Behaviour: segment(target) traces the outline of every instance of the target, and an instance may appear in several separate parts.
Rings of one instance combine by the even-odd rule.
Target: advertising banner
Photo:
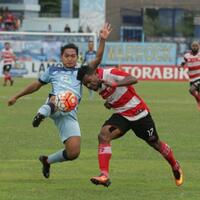
[[[176,65],[176,44],[174,43],[138,43],[122,42],[124,43],[118,42],[108,42],[110,43],[106,43],[106,50],[105,48],[102,64],[116,65],[117,64],[131,64],[150,65]]]
[[[18,63],[19,66],[12,68],[10,72],[12,76],[16,77],[33,78],[38,78],[43,73],[47,70],[47,68],[56,66],[57,67],[62,67],[62,63],[58,62],[43,62],[37,61],[29,62],[31,61],[26,61],[24,62]]]
[[[184,81],[188,80],[188,78],[187,69],[182,69],[179,71],[177,67],[178,66],[170,65],[172,66],[168,65],[118,65],[117,67],[120,69],[125,71],[136,77],[137,79],[142,80],[155,80],[174,81]],[[117,66],[113,66],[111,67],[115,67]]]
[[[178,71],[176,64],[176,44],[170,43],[131,43],[127,42],[123,43],[119,42],[107,42],[103,57],[102,66],[110,66],[119,67],[141,80],[169,80],[182,81],[188,79],[187,70]],[[39,33],[32,34],[28,33],[24,34],[15,33],[11,34],[0,33],[0,52],[4,47],[5,42],[9,42],[18,60],[14,64],[11,70],[11,74],[14,76],[25,77],[39,77],[48,67],[57,66],[62,66],[60,59],[60,47],[68,43],[75,43],[79,48],[79,61],[82,62],[85,53],[88,47],[88,42],[93,35],[77,35],[73,34],[67,35],[59,33],[56,35],[52,34],[48,35]],[[2,74],[3,60],[0,63],[0,77]]]
[[[96,46],[96,36],[94,33],[86,34],[82,33],[78,34],[69,34],[61,33],[53,34],[55,33],[50,34],[38,33],[24,33],[20,34],[19,32],[12,34],[9,32],[8,34],[1,32],[0,35],[0,54],[5,44],[8,41],[17,59],[15,63],[14,61],[11,71],[12,76],[27,77],[33,77],[37,76],[36,71],[41,71],[46,68],[53,65],[60,65],[60,53],[61,47],[69,43],[75,43],[79,48],[79,56],[81,62],[84,55],[87,50],[88,46],[88,42],[92,37]],[[0,76],[2,75],[3,61],[1,58],[0,67]]]

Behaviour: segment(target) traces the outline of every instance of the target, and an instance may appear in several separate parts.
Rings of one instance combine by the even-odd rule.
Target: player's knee
[[[74,160],[78,158],[80,154],[80,152],[74,152],[72,153],[68,156],[68,160]]]
[[[98,134],[98,139],[100,143],[109,143],[111,139],[108,133],[104,132],[100,132],[99,136]]]
[[[65,151],[65,156],[63,153],[64,158],[67,160],[72,160],[70,161],[77,159],[79,157],[80,153],[80,149],[75,149],[77,150],[70,150],[66,151],[65,149],[64,153]]]
[[[197,88],[191,87],[190,86],[189,92],[192,96],[193,95],[196,89]]]
[[[156,136],[152,136],[154,137],[150,137],[146,142],[152,147],[157,150],[159,150],[159,138]]]
[[[101,133],[98,135],[98,139],[100,143],[103,143],[108,141],[108,138],[105,134]]]

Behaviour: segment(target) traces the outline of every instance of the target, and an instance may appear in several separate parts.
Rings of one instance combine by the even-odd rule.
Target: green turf
[[[37,159],[40,154],[50,154],[62,148],[56,129],[50,119],[44,121],[39,128],[32,128],[32,119],[40,105],[42,105],[50,88],[46,86],[36,93],[20,99],[16,105],[8,108],[6,104],[8,97],[21,89],[33,80],[27,79],[16,79],[14,87],[6,87],[0,86],[0,166],[0,200],[86,200],[90,199],[97,200],[161,200],[165,199],[170,200],[198,200],[200,197],[200,186],[199,182],[200,176],[200,168],[199,164],[200,156],[200,113],[193,98],[188,94],[188,82],[140,82],[136,87],[139,94],[145,99],[149,106],[153,117],[156,123],[160,138],[165,141],[172,147],[177,158],[182,165],[185,175],[185,183],[181,188],[176,188],[170,168],[167,163],[161,156],[142,141],[137,138],[130,132],[120,139],[113,141],[112,146],[113,154],[110,167],[110,173],[112,181],[112,185],[108,188],[92,185],[89,180],[92,175],[99,175],[97,157],[97,135],[102,124],[112,112],[103,108],[102,102],[97,94],[91,102],[88,97],[88,91],[84,89],[84,97],[79,108],[79,118],[82,134],[82,148],[80,157],[76,161],[56,164],[52,165],[51,174],[51,178],[47,180],[42,177],[41,172],[41,166]]]

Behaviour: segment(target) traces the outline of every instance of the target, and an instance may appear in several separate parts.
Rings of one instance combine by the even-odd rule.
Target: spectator
[[[86,32],[89,33],[93,32],[92,31],[90,27],[88,25],[86,28]]]
[[[18,30],[20,28],[21,24],[21,22],[19,18],[16,18],[15,21],[15,29]]]
[[[1,6],[0,11],[0,31],[4,30],[3,17],[3,10]]]
[[[4,8],[0,7],[0,23],[4,22],[3,21],[3,9]]]
[[[52,28],[51,24],[48,24],[48,28],[47,32],[52,32]]]
[[[7,7],[4,13],[4,16],[3,21],[5,25],[5,29],[8,31],[14,31],[15,29],[15,17],[8,9]]]
[[[71,29],[68,24],[66,24],[64,30],[64,32],[66,32],[70,33],[71,31]]]
[[[3,31],[14,31],[18,30],[19,27],[21,23],[20,22],[19,18],[15,16],[14,15],[13,13],[8,10],[8,8],[7,8],[4,10],[1,6],[0,11],[0,30]]]
[[[84,32],[82,26],[80,26],[78,30],[79,33],[83,33]]]

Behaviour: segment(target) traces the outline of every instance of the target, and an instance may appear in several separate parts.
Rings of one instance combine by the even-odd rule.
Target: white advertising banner
[[[15,67],[11,69],[10,74],[15,77],[34,78],[38,78],[47,68],[52,67],[62,67],[62,63],[50,62],[31,61],[30,61],[26,61],[22,62],[17,62]]]
[[[165,81],[184,81],[188,80],[188,70],[186,69],[182,69],[179,71],[177,66],[173,65],[129,65],[123,64],[125,65],[121,65],[117,66],[118,68],[127,72],[136,77],[137,79],[142,80],[151,80],[160,81],[158,80]],[[112,67],[117,67],[115,66],[109,66]]]
[[[53,65],[57,65],[60,61],[61,47],[67,44],[72,43],[78,46],[79,50],[79,58],[83,57],[87,50],[88,42],[92,37],[96,47],[96,33],[42,33],[36,32],[32,33],[28,32],[0,32],[0,54],[6,43],[8,42],[15,53],[17,60],[15,64],[13,61],[13,65],[10,73],[14,76],[25,77],[36,77],[38,73],[44,69]],[[2,76],[3,63],[3,59],[0,63],[0,76]]]

